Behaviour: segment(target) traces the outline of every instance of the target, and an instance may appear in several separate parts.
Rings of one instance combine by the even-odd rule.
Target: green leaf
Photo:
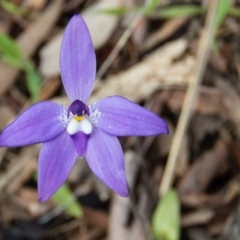
[[[219,2],[217,11],[216,16],[215,22],[216,24],[216,29],[218,29],[226,17],[228,13],[231,6],[231,0],[220,0]]]
[[[2,54],[2,56],[0,53],[0,61],[1,61],[6,64],[16,68],[22,69],[23,68],[23,64],[22,59],[17,58],[13,58],[12,56],[6,54]]]
[[[37,101],[39,95],[40,87],[40,77],[34,66],[34,65],[29,59],[25,59],[20,48],[14,40],[10,37],[2,33],[0,33],[0,60],[5,63],[14,67],[24,70],[26,74],[26,84],[32,99],[34,102]]]
[[[73,195],[71,191],[67,185],[65,184],[64,183],[52,197],[53,201],[55,201],[55,203],[63,207],[64,210],[71,216],[75,218],[81,218],[83,217],[83,213],[82,209],[80,205],[73,197]],[[37,182],[38,177],[38,173],[34,172],[33,177]]]
[[[156,240],[179,240],[180,234],[180,206],[177,194],[174,190],[169,190],[162,198],[158,203],[156,208],[154,214],[153,213],[152,225],[154,236]]]
[[[146,7],[145,5],[142,7],[127,8],[114,8],[104,9],[97,12],[100,13],[115,15],[119,15],[121,16],[132,12],[141,11],[141,10],[146,14],[148,15],[149,14],[159,6],[162,0],[148,0],[146,4]]]
[[[147,5],[145,9],[145,12],[147,15],[152,13],[161,3],[162,0],[148,0],[147,3]]]
[[[234,7],[230,7],[228,13],[228,15],[235,17],[238,17],[239,19],[240,15],[240,8]]]
[[[71,191],[68,187],[68,186],[64,184],[59,189],[53,196],[52,198],[57,204],[63,206],[65,209],[66,207],[66,212],[71,216],[77,218],[82,218],[83,216],[83,212],[81,207],[79,203],[74,199]]]
[[[97,13],[103,14],[114,15],[119,15],[121,16],[127,14],[131,12],[136,11],[137,8],[107,8],[109,9],[105,9],[97,11]]]
[[[38,100],[40,89],[40,77],[33,63],[29,60],[28,60],[25,65],[24,67],[26,74],[26,82],[28,90],[31,96],[33,102],[36,102]]]
[[[166,18],[183,17],[189,17],[198,15],[203,13],[204,11],[204,9],[202,7],[193,5],[177,5],[168,7],[165,8],[160,10],[159,14],[158,12],[159,17]]]
[[[0,60],[5,63],[14,67],[22,69],[23,67],[23,63],[22,52],[20,48],[14,40],[10,37],[2,33],[0,33]]]
[[[216,33],[222,23],[226,17],[228,13],[231,6],[231,0],[220,0],[219,2],[217,11],[215,19],[215,31]],[[214,36],[212,40],[212,49],[215,54],[218,54],[218,47],[216,37],[214,33]]]
[[[21,49],[20,48],[14,40],[10,37],[2,33],[0,33],[0,52],[5,55],[11,56],[13,58],[17,59],[21,59],[22,55]]]
[[[27,14],[27,10],[21,8],[9,1],[5,0],[1,0],[0,4],[3,9],[7,12],[13,14],[23,16]]]

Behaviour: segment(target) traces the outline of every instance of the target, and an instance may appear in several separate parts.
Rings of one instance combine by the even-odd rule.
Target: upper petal
[[[88,163],[93,172],[110,188],[114,191],[120,195],[125,197],[128,196],[128,191],[125,172],[124,162],[124,158],[122,150],[119,142],[117,137],[109,135],[100,129],[95,128],[89,138],[87,146],[86,157]]]
[[[10,147],[23,146],[32,144],[39,143],[51,140],[63,132],[66,127],[65,116],[66,118],[66,108],[62,105],[55,103],[45,101],[47,102],[40,102],[33,105],[25,111],[8,126],[4,129],[0,136],[0,147]]]
[[[90,107],[90,117],[95,124],[100,128],[106,132],[113,135],[118,136],[125,136],[129,135],[136,136],[148,136],[160,134],[168,134],[168,128],[165,122],[158,116],[152,112],[136,104],[125,98],[118,96],[112,96],[99,101]]]
[[[94,49],[88,29],[84,21],[80,15],[74,15],[68,24],[63,37],[60,55],[60,67],[63,84],[67,94],[69,98],[73,101],[79,99],[84,102],[86,102],[90,95],[92,90],[96,72],[96,59]]]
[[[44,143],[41,149],[39,157],[38,168],[38,190],[39,200],[42,202],[48,200],[59,188],[64,182],[68,176],[75,162],[77,155],[73,141],[69,135],[66,131],[55,139],[49,142]]]

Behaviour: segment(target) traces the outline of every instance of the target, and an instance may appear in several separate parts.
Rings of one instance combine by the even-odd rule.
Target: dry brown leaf
[[[60,53],[61,44],[63,35],[63,31],[61,31],[48,42],[45,46],[41,48],[40,53],[40,66],[39,68],[42,75],[46,77],[50,77],[59,75],[60,71],[59,63]]]
[[[216,84],[218,88],[221,91],[222,95],[222,100],[223,104],[227,111],[226,115],[234,124],[235,125],[238,136],[240,136],[240,111],[238,111],[237,112],[236,107],[240,106],[240,99],[239,95],[231,84],[229,84],[227,80],[217,79]]]
[[[195,240],[212,240],[207,232],[204,228],[199,228],[201,227],[195,228],[196,227],[187,229],[186,234],[188,237],[188,239]]]
[[[70,236],[69,235],[68,240],[80,240],[78,239],[85,240],[89,240],[102,239],[106,239],[104,238],[105,236],[105,231],[101,229],[95,228],[93,229],[89,230],[85,232],[84,233],[81,229],[81,233],[75,234],[77,235]]]
[[[212,199],[211,196],[208,195],[204,193],[200,192],[180,192],[179,190],[179,194],[181,202],[182,205],[187,207],[194,208],[205,206],[207,203],[211,202]]]
[[[105,213],[101,211],[84,206],[83,208],[83,212],[85,217],[85,220],[90,224],[99,228],[106,230],[108,228],[109,222],[109,216]]]
[[[125,227],[125,223],[126,223],[129,216],[130,206],[130,199],[128,198],[123,198],[119,196],[116,194],[114,194],[111,211],[110,214],[110,220],[108,236],[108,240],[128,239],[128,237],[130,233],[129,229]],[[135,180],[137,172],[137,164],[136,159],[137,157],[135,153],[131,151],[127,151],[125,155],[126,173],[130,189],[132,189],[135,183]]]
[[[221,217],[215,216],[215,219],[209,223],[208,229],[207,229],[209,234],[213,236],[219,236],[223,233],[224,227],[225,226],[227,221],[227,217],[225,216],[226,217]],[[232,238],[230,239],[232,240],[232,239],[236,240],[238,239]],[[227,215],[229,215],[228,213]]]
[[[23,4],[22,5],[27,8],[35,10],[41,10],[45,5],[47,1],[45,0],[24,0]]]
[[[0,32],[3,33],[8,33],[10,29],[12,22],[9,14],[8,14],[1,9],[0,10],[0,17],[1,15],[0,22]]]
[[[42,15],[33,22],[16,40],[22,51],[25,56],[32,56],[43,40],[47,37],[61,12],[62,0],[55,0],[45,11]],[[19,70],[9,67],[3,64],[0,64],[0,96],[9,89],[16,79],[19,73]]]
[[[41,90],[39,97],[39,101],[43,101],[48,99],[53,96],[55,92],[62,84],[62,83],[59,77],[55,77],[48,79],[48,80],[44,86]]]
[[[194,134],[194,138],[198,145],[206,136],[206,134],[213,134],[214,132],[221,131],[223,125],[223,121],[219,116],[217,117],[213,115],[197,115],[196,117],[195,115],[194,121],[192,124],[193,130],[192,130]]]
[[[0,148],[0,166],[1,164],[3,159],[7,151],[7,148]]]
[[[141,52],[143,52],[147,51],[155,46],[168,38],[183,26],[188,20],[188,18],[175,18],[171,19],[163,24],[163,26],[153,33],[149,35],[141,47]]]
[[[7,123],[9,123],[15,116],[15,114],[9,106],[5,105],[1,106],[0,107],[0,116],[1,114],[0,123],[0,130],[2,130],[5,126],[6,128]]]
[[[240,190],[240,184],[239,179],[236,179],[231,182],[230,183],[227,188],[226,191],[221,198],[223,203],[223,204],[227,204],[229,203],[239,196]]]
[[[219,239],[224,240],[239,240],[240,238],[239,234],[240,230],[240,224],[239,226],[240,216],[240,207],[238,204],[238,206],[232,213],[229,217],[223,230],[224,230],[223,233],[222,237]]]
[[[135,45],[141,50],[143,46],[143,43],[147,32],[148,26],[148,20],[146,16],[141,16],[141,18],[137,26],[134,31],[133,30],[132,36],[131,38],[134,44]]]
[[[19,192],[16,196],[13,197],[14,202],[22,208],[26,210],[29,214],[31,219],[34,219],[41,216],[41,215],[46,213],[53,205],[51,202],[51,201],[44,203],[39,202],[38,198],[38,194],[37,191],[29,188],[21,188]]]
[[[13,193],[21,189],[22,185],[31,178],[34,172],[37,168],[37,159],[36,154],[33,156],[25,156],[25,158],[28,158],[28,162],[27,163],[22,170],[17,173],[16,175],[6,187],[6,192],[9,193]],[[21,160],[18,156],[14,161],[18,161]]]
[[[184,227],[188,227],[197,225],[201,224],[205,224],[209,222],[214,216],[214,212],[210,209],[203,209],[199,210],[183,215],[181,221],[181,225]]]
[[[108,9],[120,8],[123,7],[122,0],[100,0],[93,4],[82,13],[82,15],[88,26],[92,39],[95,49],[97,49],[103,46],[109,39],[113,32],[116,28],[119,20],[119,16],[102,13],[99,12]]]
[[[112,206],[110,214],[110,218],[108,236],[107,240],[115,240],[124,239],[128,239],[129,233],[130,235],[129,229],[126,228],[124,224],[126,220],[126,216],[128,213],[130,204],[128,198],[123,198],[115,194],[112,202]]]
[[[179,152],[177,160],[177,168],[175,168],[175,173],[178,177],[182,176],[185,171],[186,171],[189,159],[189,156],[188,139],[186,135],[182,140],[182,145]],[[162,156],[167,156],[167,155],[169,152],[173,138],[175,130],[171,122],[166,121],[169,128],[169,134],[167,135],[162,135],[157,137],[158,150]]]
[[[194,63],[194,59],[192,56],[188,56],[178,61],[173,62],[184,53],[187,47],[187,41],[184,39],[180,39],[167,44],[155,51],[141,62],[130,68],[118,74],[109,77],[95,89],[90,99],[91,103],[95,102],[100,99],[112,95],[121,95],[135,101],[146,99],[155,91],[165,84],[165,86],[182,85],[187,85],[189,76]]]
[[[219,115],[222,117],[226,116],[226,110],[223,105],[222,100],[222,96],[221,92],[220,92],[215,89],[211,89],[201,88],[200,86],[199,92],[200,90],[200,95],[197,103],[195,106],[195,112],[205,115]],[[171,109],[172,112],[178,113],[182,107],[186,92],[185,90],[174,90],[170,96],[167,102],[167,106]]]
[[[180,192],[191,192],[195,191],[196,192],[205,190],[217,176],[222,174],[227,171],[227,166],[228,148],[225,142],[219,140],[211,151],[209,151],[204,154],[198,159],[193,164],[182,180],[178,188]]]
[[[36,146],[29,146],[31,147],[26,147],[22,149],[21,153],[9,164],[5,172],[0,175],[0,188],[1,192],[2,190],[7,188],[10,192],[17,191],[26,180],[31,176],[33,172],[36,168],[37,150],[35,150],[39,148]],[[26,168],[27,164],[28,165],[30,166]]]

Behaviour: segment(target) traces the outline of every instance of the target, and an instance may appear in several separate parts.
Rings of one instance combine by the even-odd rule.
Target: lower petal
[[[80,158],[84,156],[86,152],[87,145],[88,135],[84,134],[83,132],[79,131],[80,132],[75,133],[77,134],[71,135],[71,137],[74,143],[76,151],[77,151],[78,155]]]
[[[128,196],[128,191],[125,171],[124,162],[124,158],[121,146],[117,138],[106,133],[100,129],[94,127],[94,129],[88,140],[86,155],[86,158],[90,167],[95,174],[110,188],[121,196],[126,197]]]
[[[77,155],[74,144],[69,134],[66,131],[53,140],[49,142],[44,143],[41,149],[39,157],[38,168],[38,189],[39,201],[43,202],[49,199],[59,188],[64,182],[68,176],[75,162]]]

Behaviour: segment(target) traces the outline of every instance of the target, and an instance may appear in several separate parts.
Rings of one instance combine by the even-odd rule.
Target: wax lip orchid
[[[96,58],[90,35],[87,27],[81,16],[75,15],[70,21],[65,31],[62,43],[60,57],[60,66],[62,79],[64,87],[68,96],[72,102],[69,107],[48,101],[40,102],[33,105],[19,116],[19,117],[3,130],[0,136],[0,147],[11,147],[22,146],[39,143],[43,143],[39,156],[38,167],[38,192],[40,201],[46,201],[53,195],[64,182],[68,176],[75,162],[76,158],[85,156],[89,165],[92,170],[107,186],[120,195],[124,197],[128,196],[128,191],[125,172],[123,153],[119,142],[116,136],[147,136],[168,133],[168,128],[165,122],[155,114],[147,110],[123,97],[117,96],[113,96],[103,99],[88,107],[86,103],[92,91],[96,70]]]

